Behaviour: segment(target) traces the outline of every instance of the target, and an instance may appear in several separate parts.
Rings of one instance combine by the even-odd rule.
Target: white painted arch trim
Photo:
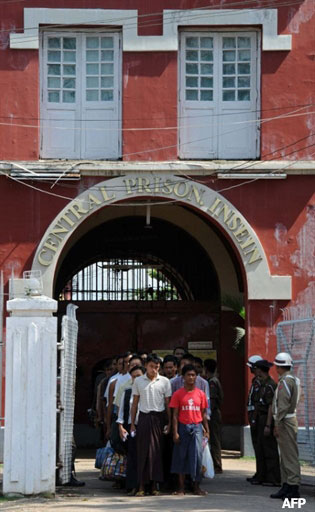
[[[163,36],[141,36],[137,35],[138,27],[138,10],[77,9],[30,8],[24,8],[24,33],[10,34],[10,49],[39,49],[39,25],[57,25],[61,28],[65,25],[98,25],[122,27],[123,35],[123,51],[177,51],[179,43],[178,32],[178,27],[197,26],[225,27],[234,26],[242,27],[251,26],[262,26],[262,50],[267,51],[289,51],[292,46],[291,35],[278,35],[278,9],[233,9],[211,10],[198,9],[186,10],[163,10]]]
[[[55,274],[57,270],[58,260],[67,242],[81,224],[91,215],[108,205],[122,201],[135,199],[146,202],[148,198],[153,202],[160,198],[177,201],[198,210],[220,225],[234,249],[238,252],[246,274],[247,284],[247,296],[249,300],[290,300],[292,296],[290,276],[275,276],[270,274],[268,263],[263,247],[255,232],[241,213],[220,194],[209,188],[191,180],[186,180],[175,175],[151,173],[152,174],[129,174],[104,181],[86,190],[66,206],[49,226],[38,246],[32,265],[32,270],[41,270],[43,279],[43,293],[52,298]],[[239,240],[235,237],[232,218],[237,221],[238,228],[243,227],[246,238]],[[252,245],[243,250],[241,246],[248,239],[252,239]],[[225,216],[230,209],[229,221]],[[224,206],[226,207],[225,212],[219,210]],[[254,253],[256,259],[251,262]],[[250,252],[253,247],[255,252]]]

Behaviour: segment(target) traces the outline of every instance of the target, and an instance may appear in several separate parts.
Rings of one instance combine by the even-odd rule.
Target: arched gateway
[[[208,187],[192,180],[185,179],[175,176],[165,178],[164,174],[153,173],[149,175],[137,174],[128,174],[127,176],[110,179],[95,185],[81,194],[67,205],[50,225],[40,243],[34,257],[32,270],[42,270],[44,293],[48,296],[53,296],[54,279],[59,259],[67,243],[81,224],[85,222],[87,218],[106,206],[123,201],[129,201],[137,199],[155,200],[160,199],[173,200],[199,211],[218,225],[238,254],[243,266],[247,282],[247,300],[291,300],[291,276],[274,276],[270,274],[269,267],[263,247],[255,232],[240,212],[228,201],[221,195]]]
[[[244,399],[245,385],[244,352],[233,350],[234,330],[242,321],[236,313],[224,310],[224,297],[228,295],[241,298],[247,308],[247,301],[286,300],[291,298],[291,278],[286,276],[271,276],[263,246],[255,232],[241,213],[221,195],[201,183],[174,175],[138,173],[114,178],[95,184],[70,202],[49,226],[38,247],[33,262],[33,270],[42,270],[44,295],[59,299],[59,316],[64,312],[67,300],[77,303],[79,324],[78,365],[78,392],[80,397],[76,409],[76,436],[80,445],[94,433],[87,431],[86,409],[91,406],[91,392],[97,366],[103,359],[130,350],[172,350],[176,345],[196,346],[196,342],[213,350],[209,355],[218,358],[220,375],[227,389],[223,413],[224,421],[237,433],[240,425],[245,422]],[[141,266],[148,275],[159,267],[160,284],[169,278],[173,286],[172,297],[166,297],[162,288],[153,291],[148,284],[141,289]],[[127,272],[139,282],[124,289],[126,267],[134,269]],[[151,229],[144,229],[147,204],[151,204]],[[111,289],[109,273],[120,278],[119,286]],[[108,282],[98,293],[95,278],[100,283]],[[237,386],[231,386],[232,373]],[[152,302],[153,293],[158,298]]]

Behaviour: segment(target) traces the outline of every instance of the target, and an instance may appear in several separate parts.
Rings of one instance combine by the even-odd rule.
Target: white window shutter
[[[189,159],[233,159],[256,158],[258,154],[257,149],[258,125],[255,121],[258,116],[257,69],[257,32],[182,32],[181,41],[180,62],[179,157]]]
[[[120,120],[120,94],[121,72],[120,37],[119,33],[97,32],[82,33],[64,32],[53,33],[49,31],[43,35],[41,82],[42,91],[41,114],[42,147],[41,156],[45,158],[90,159],[117,159],[120,155],[121,125]]]
[[[119,48],[119,33],[114,33],[104,34],[87,34],[83,36],[83,59],[84,65],[82,69],[82,117],[81,158],[95,158],[118,159],[119,155],[120,124],[119,93],[121,59]]]
[[[49,32],[44,34],[42,40],[42,52],[41,85],[42,89],[41,116],[42,145],[41,150],[41,156],[45,158],[78,158],[79,146],[79,126],[77,122],[79,115],[79,105],[80,99],[77,88],[77,80],[80,62],[78,58],[79,40],[75,35],[66,33],[61,34]],[[63,49],[64,45],[69,47],[68,40],[71,40],[71,49]],[[70,90],[69,85],[73,86]]]

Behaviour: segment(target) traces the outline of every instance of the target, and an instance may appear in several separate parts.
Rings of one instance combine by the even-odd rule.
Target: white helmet
[[[275,358],[274,363],[277,366],[292,366],[293,362],[291,357],[290,354],[289,354],[285,352],[280,352],[282,353],[278,353]]]
[[[248,362],[245,364],[251,368],[252,368],[254,364],[258,361],[263,360],[263,358],[259,355],[253,355],[248,358]]]

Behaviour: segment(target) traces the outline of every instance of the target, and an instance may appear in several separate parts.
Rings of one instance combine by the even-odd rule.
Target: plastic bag
[[[97,449],[96,454],[95,464],[95,468],[100,469],[101,469],[103,464],[105,460],[108,455],[114,453],[114,451],[111,446],[110,442],[108,441],[105,447],[104,447]]]
[[[126,477],[127,457],[116,453],[112,453],[107,456],[105,460],[101,469],[101,475],[102,479],[110,480],[114,480]]]
[[[214,469],[213,462],[209,447],[209,446],[208,442],[205,447],[204,446],[202,461],[202,472],[204,477],[210,479],[214,478]]]

